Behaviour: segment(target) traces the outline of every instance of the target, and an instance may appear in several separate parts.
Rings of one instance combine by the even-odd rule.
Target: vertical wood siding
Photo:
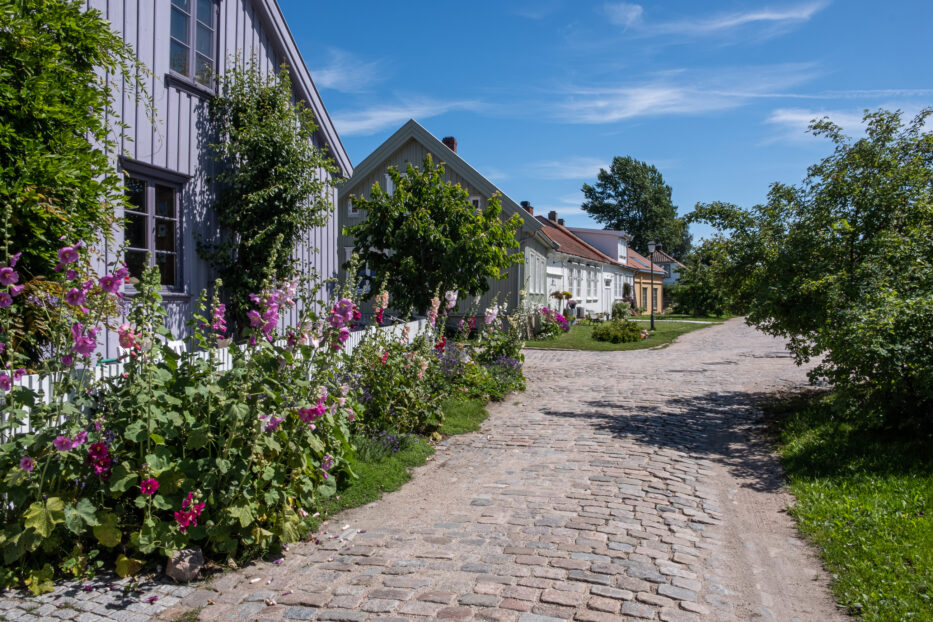
[[[190,176],[181,196],[182,249],[179,255],[185,294],[166,296],[172,333],[181,338],[187,337],[185,323],[191,314],[193,304],[203,290],[211,287],[216,276],[208,264],[197,255],[198,237],[216,234],[217,224],[211,208],[213,189],[208,181],[217,168],[208,151],[210,140],[205,134],[207,97],[166,83],[169,72],[169,41],[171,4],[169,0],[86,0],[86,7],[99,10],[132,48],[149,73],[144,80],[155,109],[151,120],[130,86],[117,77],[106,76],[121,95],[115,103],[115,118],[110,119],[120,152],[112,154],[115,168],[120,155],[139,162]],[[274,49],[261,15],[256,12],[252,0],[220,0],[216,47],[218,73],[226,72],[235,56],[241,62],[253,56],[264,73],[277,72],[284,58],[284,50]],[[323,278],[337,276],[337,223],[333,211],[327,225],[307,232],[295,255],[303,269],[314,271]],[[115,335],[107,335],[104,340],[107,356],[116,355]],[[118,122],[126,124],[123,138],[119,138]],[[108,262],[117,259],[110,247],[105,258]],[[117,247],[122,239],[122,230],[117,228]],[[294,311],[287,319],[293,323],[298,319]],[[336,203],[336,191],[330,195],[332,205]],[[320,146],[325,142],[316,136],[315,142]]]

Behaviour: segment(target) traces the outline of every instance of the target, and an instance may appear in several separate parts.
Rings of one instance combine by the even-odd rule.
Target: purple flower
[[[72,440],[64,436],[59,436],[52,442],[55,449],[61,452],[70,450],[72,447]]]
[[[65,294],[65,302],[73,306],[79,306],[83,305],[86,301],[86,296],[84,291],[76,288],[73,288]]]
[[[281,422],[284,421],[284,417],[278,417],[272,416],[269,420],[265,427],[265,431],[272,432],[276,430]]]
[[[12,386],[12,380],[8,374],[4,372],[0,372],[0,390],[7,391],[11,390]]]
[[[101,289],[105,292],[113,294],[118,294],[123,280],[114,275],[106,275],[99,278],[99,282]]]
[[[345,321],[350,322],[353,318],[354,304],[349,298],[341,298],[336,304],[334,308],[334,313],[341,316]]]
[[[62,265],[76,262],[79,257],[77,250],[80,246],[80,243],[73,246],[67,246],[60,249],[57,254],[59,261]]]
[[[258,311],[252,308],[247,314],[247,318],[249,319],[251,327],[256,328],[262,326],[263,322],[262,317]]]
[[[87,358],[92,355],[96,347],[96,336],[99,331],[97,328],[88,329],[85,335],[84,327],[81,323],[75,322],[72,326],[72,334],[74,343],[72,350],[76,353]]]
[[[76,448],[82,445],[87,442],[88,436],[87,431],[81,430],[72,440],[72,448]]]
[[[9,291],[11,296],[14,297],[18,296],[24,290],[25,286],[23,285],[14,285],[12,286],[11,286]]]
[[[18,273],[11,267],[4,266],[0,268],[0,285],[7,286],[11,285],[17,282],[19,278]]]
[[[73,269],[68,269],[66,272],[66,278],[69,280],[75,280],[79,278],[78,272]]]
[[[27,472],[30,472],[34,470],[35,464],[34,459],[28,456],[24,456],[19,463],[20,468]]]
[[[73,362],[73,356],[69,354],[65,355],[61,357],[61,362],[64,366],[68,367],[72,366]]]
[[[16,253],[10,257],[10,267],[15,267],[22,254],[22,252],[17,252],[19,253]]]
[[[338,337],[341,344],[343,344],[348,340],[350,336],[350,332],[348,328],[344,326],[340,330]]]
[[[149,496],[154,495],[160,486],[159,482],[155,478],[150,478],[141,482],[140,487],[141,493]]]
[[[10,294],[6,292],[0,292],[0,308],[6,308],[12,305],[13,300]]]
[[[145,599],[147,603],[151,604],[158,600],[159,596],[157,595],[152,595]]]

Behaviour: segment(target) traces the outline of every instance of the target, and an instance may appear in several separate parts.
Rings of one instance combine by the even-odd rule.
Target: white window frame
[[[360,213],[359,209],[354,203],[352,199],[347,199],[347,215],[350,217],[358,217]]]
[[[389,173],[386,173],[384,177],[384,181],[385,193],[388,195],[393,195],[395,188],[394,182],[392,178]]]
[[[478,195],[473,195],[468,198],[471,204],[475,210],[482,210],[482,197]]]
[[[169,73],[188,82],[213,90],[219,50],[219,2],[215,0],[208,0],[211,5],[211,24],[209,25],[199,18],[198,11],[198,0],[189,0],[188,11],[174,2],[169,3],[170,21],[174,14],[188,20],[187,31],[187,43],[172,36],[170,25],[169,32]],[[197,49],[198,23],[211,32],[210,50],[211,55],[210,59]],[[179,47],[187,48],[186,55],[186,71],[180,71],[172,67],[172,45],[173,41]],[[199,56],[211,62],[208,74],[199,76],[196,70]]]

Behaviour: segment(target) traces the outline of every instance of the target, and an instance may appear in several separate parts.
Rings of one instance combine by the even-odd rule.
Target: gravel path
[[[619,352],[527,351],[528,392],[495,406],[482,432],[450,439],[408,485],[378,502],[346,512],[328,526],[320,544],[294,545],[281,565],[261,563],[197,586],[150,585],[144,594],[120,601],[107,591],[83,592],[67,585],[39,600],[0,599],[0,614],[11,620],[74,619],[79,621],[169,619],[200,607],[202,620],[516,620],[524,622],[559,620],[734,620],[843,621],[828,593],[826,576],[782,509],[792,500],[782,489],[780,468],[760,439],[752,402],[756,394],[806,384],[805,371],[795,367],[780,344],[734,320],[685,335],[666,349]],[[162,594],[153,604],[142,601],[147,594]]]

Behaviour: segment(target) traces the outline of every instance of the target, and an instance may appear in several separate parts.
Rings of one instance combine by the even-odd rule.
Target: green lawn
[[[411,468],[423,465],[434,452],[433,446],[421,437],[412,436],[394,453],[386,452],[360,452],[364,456],[354,467],[357,478],[346,483],[337,496],[323,500],[315,510],[321,512],[321,518],[325,518],[343,510],[364,505],[380,498],[383,493],[396,490],[411,479]],[[444,403],[444,421],[439,431],[444,437],[478,430],[481,423],[489,416],[481,400],[465,400],[453,398]]]
[[[776,402],[767,409],[779,417],[783,463],[797,502],[792,512],[801,530],[816,544],[833,579],[833,589],[840,603],[867,621],[933,620],[933,439],[930,435],[908,434],[863,429],[834,419],[825,398],[811,395]]]
[[[593,324],[576,324],[571,327],[570,331],[548,340],[525,342],[527,347],[581,350],[610,351],[644,349],[668,344],[681,335],[689,332],[707,327],[710,324],[702,324],[670,321],[656,322],[656,331],[646,339],[628,343],[615,344],[608,342],[598,341],[592,338]]]

